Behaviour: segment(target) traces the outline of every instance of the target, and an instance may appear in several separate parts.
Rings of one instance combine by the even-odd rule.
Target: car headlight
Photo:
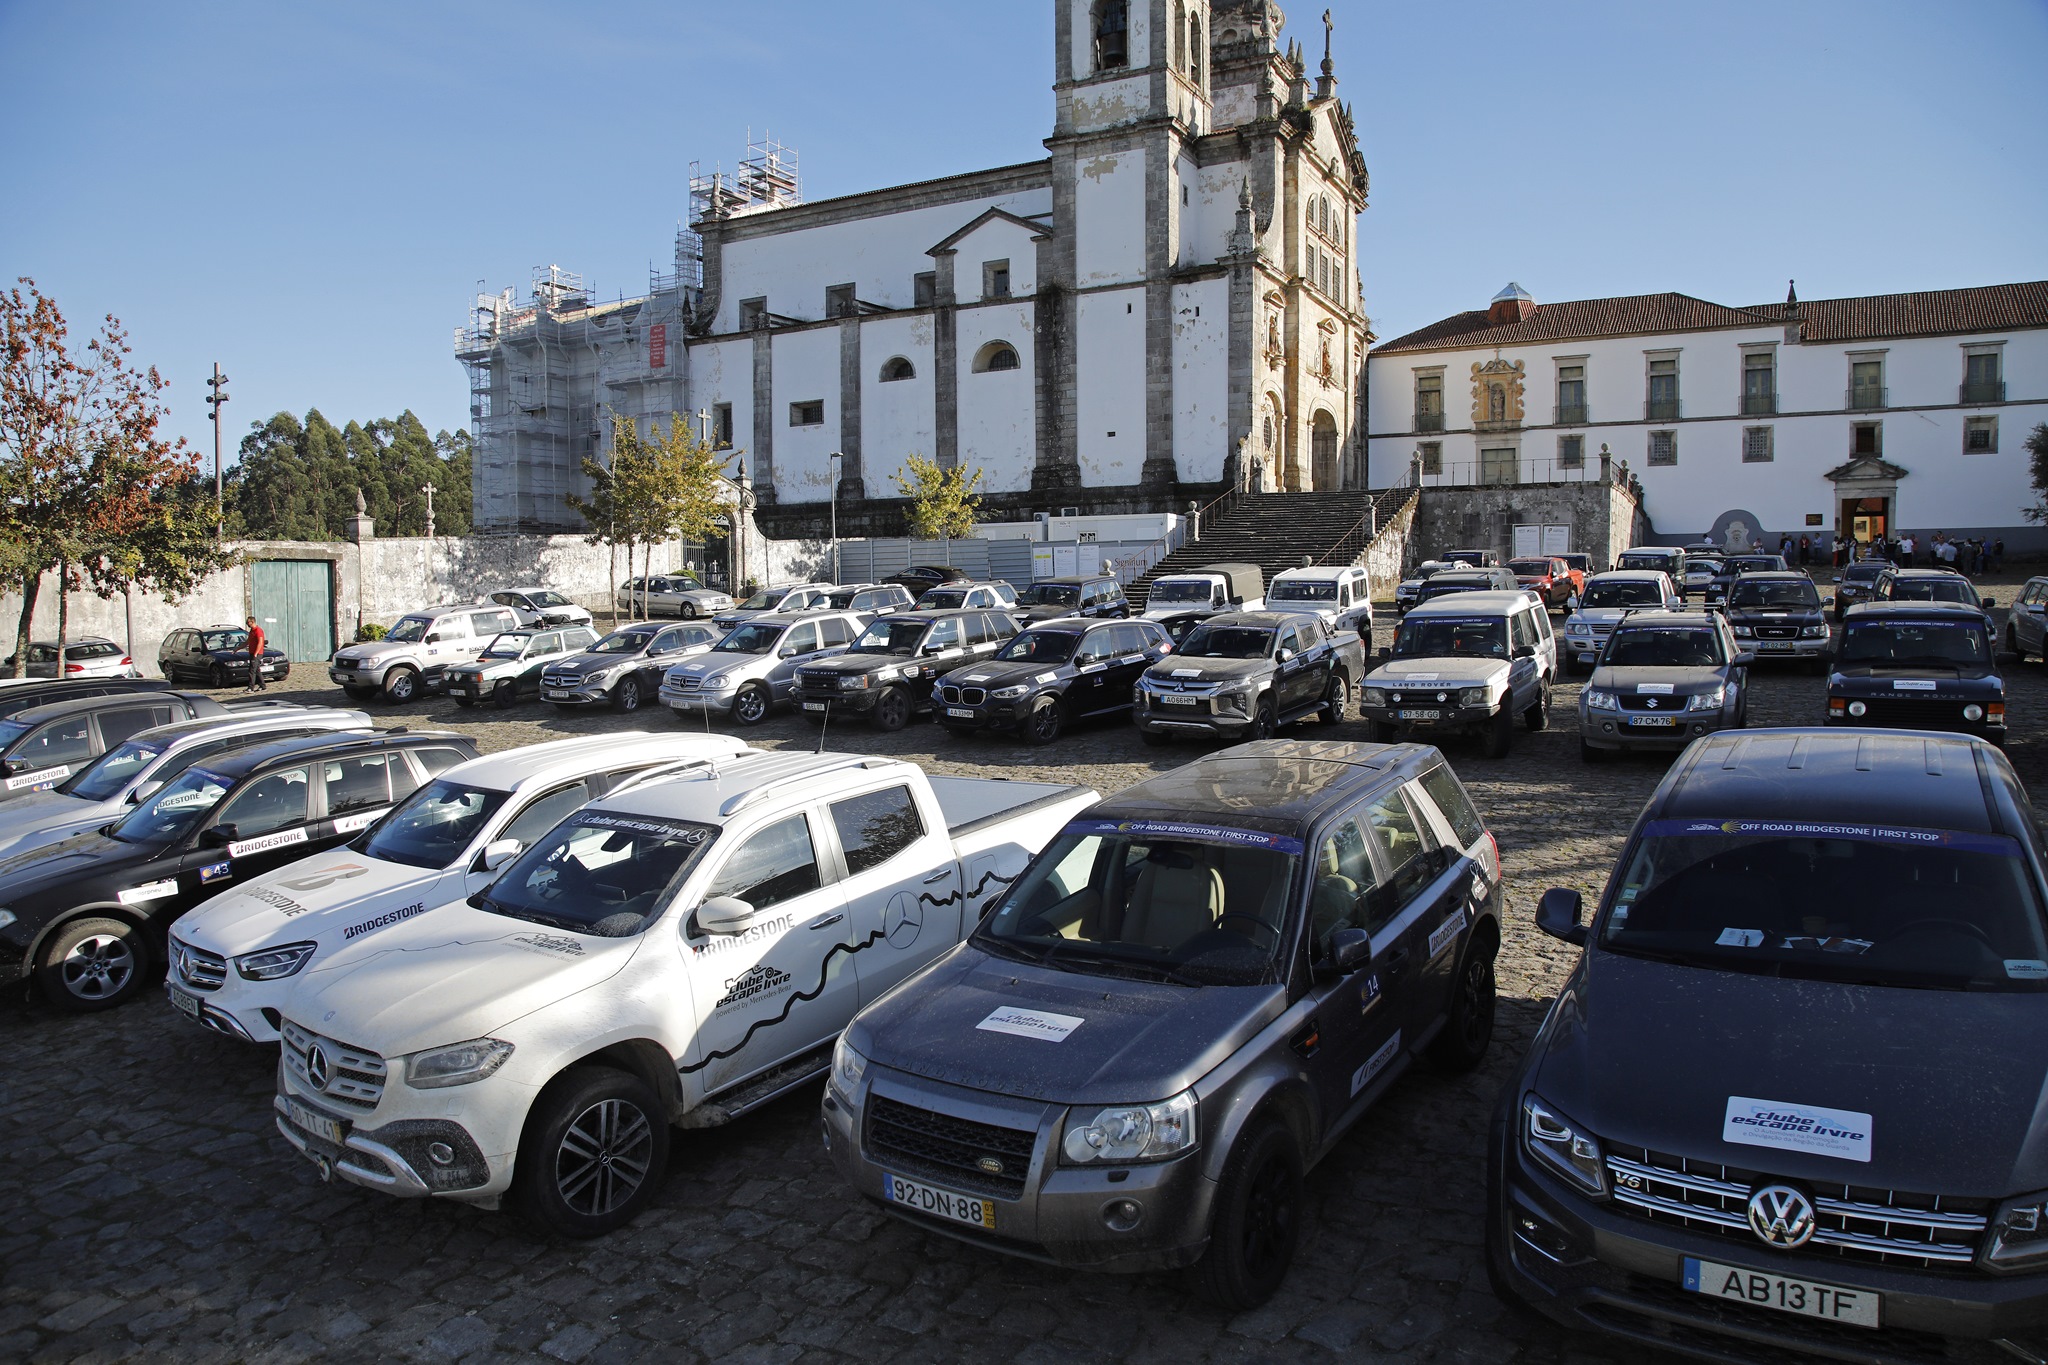
[[[1687,710],[1692,711],[1719,710],[1725,702],[1725,686],[1711,692],[1696,694],[1688,699]]]
[[[1589,689],[1584,693],[1586,704],[1590,709],[1603,710],[1618,710],[1620,705],[1614,692],[1600,689]]]
[[[830,1078],[833,1088],[843,1100],[853,1105],[867,1065],[866,1057],[850,1044],[842,1034],[835,1043],[832,1056]]]
[[[1850,716],[1861,718],[1866,714],[1868,709],[1866,703],[1860,700],[1848,702],[1847,711]]]
[[[842,676],[840,684],[842,690],[863,690],[872,687],[872,679],[869,674]]]
[[[1981,720],[1984,715],[1984,708],[1980,705],[1972,704],[1964,707],[1962,712],[1964,720],[1974,722]]]
[[[1168,1159],[1193,1148],[1197,1140],[1195,1099],[1190,1090],[1155,1104],[1109,1106],[1085,1118],[1071,1114],[1062,1144],[1063,1160],[1075,1164],[1102,1162],[1122,1163]]]
[[[990,698],[1000,700],[1013,700],[1023,697],[1028,690],[1028,685],[1020,684],[994,689],[988,693]]]
[[[239,974],[245,979],[255,981],[269,981],[288,977],[298,972],[315,952],[317,944],[313,942],[299,942],[235,957],[234,963]]]
[[[1737,625],[1733,627],[1733,635],[1737,638],[1754,638],[1754,628],[1744,625]]]
[[[707,689],[717,691],[729,689],[734,686],[734,678],[728,674],[719,674],[708,677],[703,680],[702,686]]]
[[[2002,1269],[2032,1268],[2048,1261],[2048,1194],[2036,1193],[2012,1200],[2001,1206],[1993,1222],[1986,1260],[1991,1266]]]
[[[1816,624],[1803,627],[1800,633],[1802,638],[1812,639],[1827,638],[1830,634],[1829,627],[1823,624]]]
[[[1463,688],[1459,694],[1459,704],[1466,706],[1477,706],[1487,704],[1489,699],[1489,689],[1484,686]]]
[[[580,685],[602,685],[608,683],[614,673],[618,671],[616,667],[600,669],[583,675],[580,681]]]
[[[1362,705],[1378,707],[1386,705],[1386,692],[1382,688],[1369,687],[1362,690]]]
[[[404,1078],[408,1086],[417,1089],[445,1088],[473,1083],[492,1075],[514,1051],[513,1043],[487,1038],[481,1038],[416,1053],[405,1059]]]
[[[5,929],[17,923],[18,918],[15,913],[8,909],[0,908],[0,929]]]
[[[1567,622],[1566,631],[1567,636],[1589,636],[1591,632],[1590,624],[1575,622]]]
[[[1607,1175],[1598,1142],[1532,1092],[1525,1095],[1522,1106],[1525,1147],[1532,1157],[1589,1195],[1603,1198],[1608,1194]]]

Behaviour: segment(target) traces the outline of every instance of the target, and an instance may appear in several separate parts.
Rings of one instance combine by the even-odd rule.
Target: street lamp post
[[[226,388],[228,379],[215,361],[212,368],[212,376],[205,382],[211,393],[204,401],[210,406],[214,440],[214,458],[213,463],[216,488],[216,531],[217,541],[221,538],[224,528],[224,512],[222,458],[221,407],[230,400]]]
[[[831,484],[831,527],[832,581],[837,586],[841,581],[839,548],[836,527],[836,509],[843,453],[835,450],[828,456]]]

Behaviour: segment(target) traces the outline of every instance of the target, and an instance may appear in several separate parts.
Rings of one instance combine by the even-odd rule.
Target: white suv
[[[1354,631],[1370,645],[1374,625],[1369,576],[1365,568],[1354,564],[1301,567],[1282,571],[1271,579],[1266,592],[1266,611],[1303,612],[1319,615],[1332,632]]]
[[[446,669],[456,664],[474,661],[497,635],[520,628],[518,613],[510,606],[466,604],[434,607],[404,615],[381,639],[346,646],[334,653],[328,675],[354,700],[365,700],[381,692],[391,702],[407,703],[423,692],[437,692],[444,686]]]

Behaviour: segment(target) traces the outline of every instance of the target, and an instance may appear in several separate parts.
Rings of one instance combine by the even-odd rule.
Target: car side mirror
[[[1998,600],[1994,597],[1986,596],[1981,599],[1981,604],[1984,609],[1989,610],[1995,608]]]
[[[778,650],[778,657],[783,658],[790,658],[795,657],[801,652],[793,647],[784,647]]]
[[[1287,663],[1297,656],[1293,649],[1286,647],[1281,647],[1276,652],[1276,658],[1279,663]]]
[[[129,804],[138,804],[149,799],[163,787],[164,783],[155,779],[138,784],[130,793],[128,799]]]
[[[1664,603],[1664,609],[1672,611],[1684,610],[1684,599],[1675,597],[1673,598],[1667,598]]]
[[[1535,650],[1533,646],[1526,644],[1515,646],[1512,657],[1518,659],[1528,659],[1535,657]]]
[[[1832,576],[1830,581],[1836,583],[1840,583],[1843,578],[1839,575]]]
[[[700,907],[696,917],[698,926],[706,933],[726,935],[739,933],[749,927],[757,912],[752,904],[736,897],[718,896],[707,899]]]
[[[480,870],[495,872],[501,869],[514,859],[524,849],[521,841],[514,839],[500,839],[487,844],[481,853],[479,860]]]
[[[238,841],[239,835],[237,826],[233,823],[223,823],[208,828],[201,833],[200,842],[204,847],[222,847]]]
[[[1733,667],[1747,667],[1755,664],[1756,654],[1752,651],[1743,651],[1736,654],[1731,661]]]
[[[1581,924],[1582,898],[1578,891],[1566,888],[1554,888],[1545,892],[1539,902],[1535,918],[1538,929],[1545,934],[1576,945],[1585,945],[1589,936],[1587,927]]]
[[[430,644],[436,644],[441,642],[443,637],[438,633],[427,633],[423,639],[423,643]]]
[[[1365,967],[1370,961],[1372,953],[1371,935],[1365,929],[1354,927],[1340,927],[1331,934],[1327,964],[1329,974],[1333,976],[1350,975]]]

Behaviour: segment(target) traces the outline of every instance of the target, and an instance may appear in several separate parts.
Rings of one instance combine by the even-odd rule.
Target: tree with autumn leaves
[[[59,573],[58,637],[67,638],[69,593],[85,587],[106,598],[134,586],[177,599],[233,558],[218,541],[213,498],[200,481],[197,452],[160,434],[164,380],[154,368],[137,369],[125,331],[111,314],[79,349],[56,302],[25,277],[0,298],[0,572],[21,588],[22,606],[14,649],[0,672],[16,673],[29,636],[45,572]]]

